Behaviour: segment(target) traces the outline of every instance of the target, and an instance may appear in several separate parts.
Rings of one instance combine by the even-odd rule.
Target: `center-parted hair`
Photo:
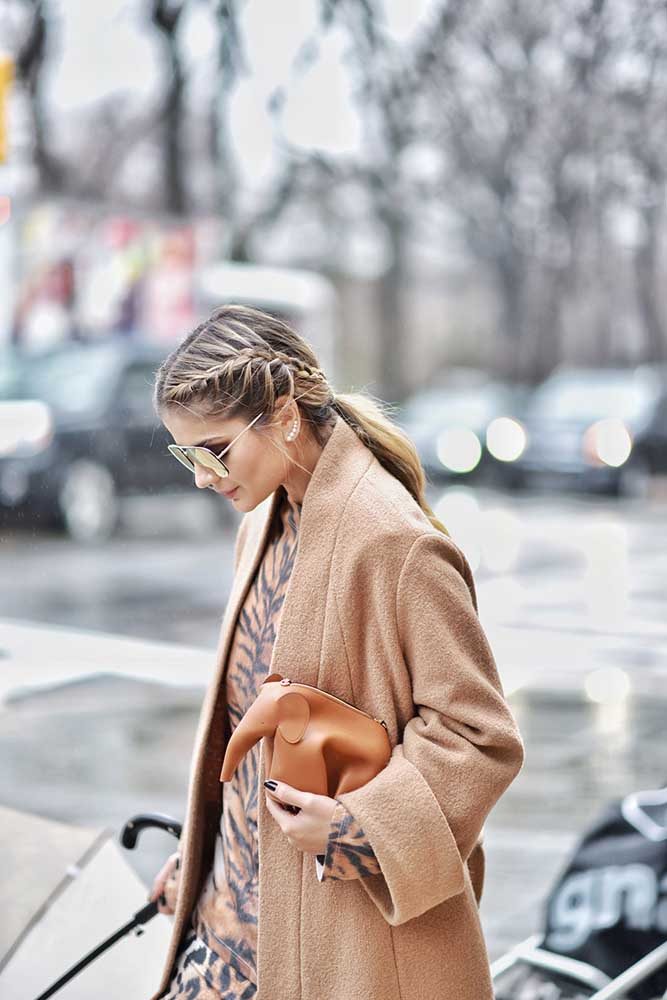
[[[158,415],[180,406],[203,417],[234,418],[240,416],[250,419],[263,412],[255,428],[271,425],[278,397],[294,397],[303,420],[319,443],[325,443],[327,430],[337,414],[344,419],[385,468],[403,484],[438,529],[446,532],[424,498],[425,477],[416,449],[408,437],[391,421],[377,401],[365,395],[335,393],[309,344],[284,321],[263,311],[240,305],[223,305],[191,332],[162,363],[157,371],[154,392],[154,404]]]

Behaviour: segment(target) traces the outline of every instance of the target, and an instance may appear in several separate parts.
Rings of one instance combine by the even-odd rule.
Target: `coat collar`
[[[338,415],[334,428],[320,455],[304,495],[301,509],[297,553],[284,601],[280,626],[274,647],[270,670],[304,683],[317,685],[320,668],[320,656],[326,603],[323,598],[329,583],[330,566],[339,526],[346,505],[355,488],[373,461],[373,456],[354,430]],[[234,588],[234,613],[230,617],[230,629],[260,563],[267,539],[269,528],[284,493],[281,488],[273,494],[253,516],[256,527],[249,540],[250,558],[242,561]]]

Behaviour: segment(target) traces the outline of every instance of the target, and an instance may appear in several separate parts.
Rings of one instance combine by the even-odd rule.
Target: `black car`
[[[478,480],[499,481],[505,465],[523,445],[523,432],[519,422],[525,391],[523,386],[502,381],[477,370],[453,369],[439,385],[419,390],[406,401],[396,419],[414,443],[427,476],[434,482],[457,480]]]
[[[192,489],[192,478],[166,451],[171,439],[152,409],[153,376],[166,351],[153,344],[120,339],[89,344],[71,343],[38,355],[8,349],[0,355],[0,510],[20,509],[41,523],[61,523],[72,537],[82,541],[97,541],[108,537],[117,526],[120,497],[168,490]]]
[[[512,465],[518,484],[542,488],[561,487],[639,497],[647,495],[652,476],[667,474],[667,368],[659,365],[643,365],[635,368],[584,369],[572,368],[557,371],[536,389],[524,413],[525,449]]]

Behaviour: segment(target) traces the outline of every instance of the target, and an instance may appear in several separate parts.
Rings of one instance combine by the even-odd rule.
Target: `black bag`
[[[613,978],[667,940],[667,786],[661,789],[636,793],[610,806],[585,836],[547,901],[544,947],[550,951],[586,962]],[[627,995],[636,1000],[645,1000],[662,995],[667,988],[667,969],[662,969]]]

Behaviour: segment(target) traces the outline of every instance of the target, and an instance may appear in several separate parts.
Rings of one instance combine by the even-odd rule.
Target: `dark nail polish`
[[[163,905],[166,905],[166,897],[164,893],[162,893],[159,898],[159,902]]]
[[[277,782],[273,780],[265,780],[264,782],[264,786],[268,788],[269,790],[274,791],[276,790],[277,786]]]

